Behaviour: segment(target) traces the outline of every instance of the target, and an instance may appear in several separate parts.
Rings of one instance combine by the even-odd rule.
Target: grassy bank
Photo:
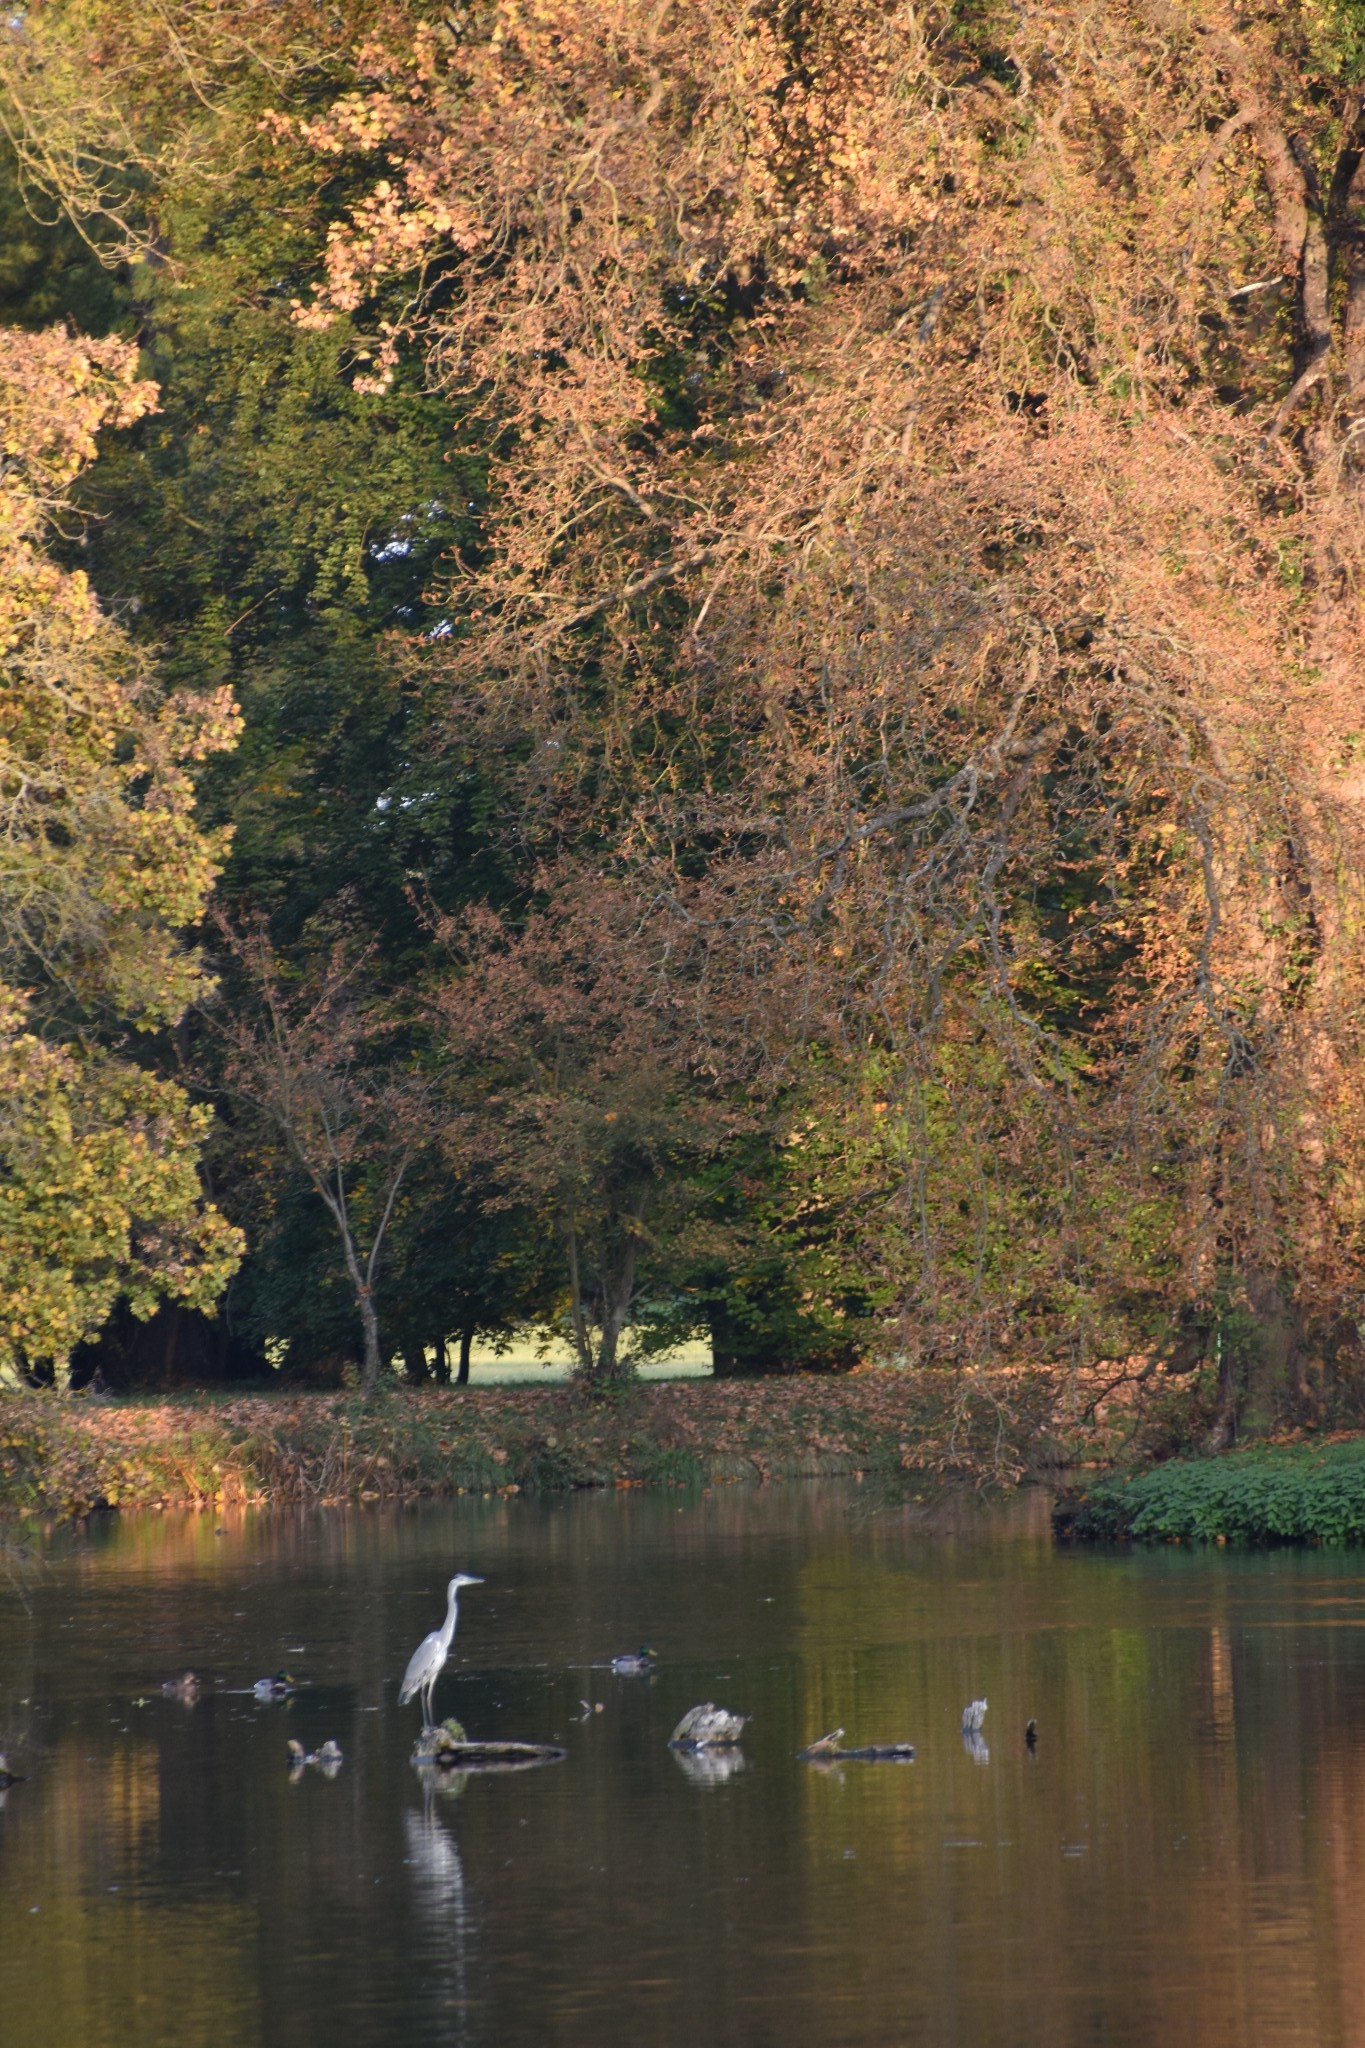
[[[366,1406],[348,1394],[103,1402],[40,1393],[0,1397],[0,1510],[67,1517],[103,1508],[398,1499],[455,1492],[550,1491],[632,1484],[695,1484],[849,1472],[954,1476],[980,1481],[1016,1479],[1049,1446],[1054,1390],[1047,1377],[1023,1372],[992,1377],[868,1370],[845,1378],[802,1376],[752,1382],[694,1381],[635,1386],[608,1398],[588,1399],[572,1386],[393,1392]]]
[[[1355,1438],[1313,1445],[1302,1443],[1255,1447],[1211,1457],[1176,1460],[1140,1472],[1109,1476],[1060,1496],[1053,1521],[1060,1535],[1082,1541],[1200,1542],[1343,1545],[1365,1543],[1365,1439]]]

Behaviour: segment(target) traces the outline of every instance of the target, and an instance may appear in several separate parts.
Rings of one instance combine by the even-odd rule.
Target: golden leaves
[[[83,573],[62,571],[37,545],[46,514],[92,454],[101,427],[126,425],[155,407],[155,388],[135,377],[136,351],[123,342],[85,342],[57,330],[36,334],[0,331],[0,423],[6,456],[0,478],[0,826],[0,1364],[61,1357],[102,1322],[120,1292],[147,1313],[161,1294],[209,1306],[241,1255],[240,1237],[201,1197],[197,1167],[208,1116],[177,1087],[94,1045],[97,1024],[148,1029],[176,1021],[204,983],[179,931],[201,913],[224,853],[227,835],[198,830],[190,766],[234,742],[240,721],[229,691],[160,696],[139,655],[101,611]]]
[[[75,337],[56,327],[35,333],[0,328],[0,445],[7,459],[1,472],[9,517],[23,517],[23,503],[53,504],[96,453],[96,435],[105,426],[124,427],[157,408],[156,384],[136,377],[137,347],[112,337],[99,341]],[[77,572],[72,584],[83,593],[85,580]]]

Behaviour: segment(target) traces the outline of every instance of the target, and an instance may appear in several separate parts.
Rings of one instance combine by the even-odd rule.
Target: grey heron
[[[423,1729],[432,1728],[432,1704],[435,1685],[446,1662],[457,1623],[458,1594],[462,1587],[483,1583],[482,1578],[462,1573],[452,1577],[448,1584],[448,1602],[446,1618],[442,1628],[429,1633],[418,1646],[409,1663],[399,1692],[399,1705],[405,1705],[420,1693],[423,1701]]]

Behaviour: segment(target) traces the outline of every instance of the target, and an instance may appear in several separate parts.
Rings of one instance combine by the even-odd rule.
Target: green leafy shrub
[[[1338,1546],[1365,1543],[1365,1442],[1353,1441],[1318,1446],[1298,1445],[1256,1448],[1210,1458],[1172,1461],[1144,1472],[1113,1476],[1062,1496],[1053,1515],[1057,1534],[1085,1541],[1225,1541],[1230,1544],[1320,1544]]]

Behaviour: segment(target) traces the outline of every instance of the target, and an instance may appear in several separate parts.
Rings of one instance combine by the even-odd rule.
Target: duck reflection
[[[670,1751],[676,1764],[694,1784],[708,1788],[720,1786],[744,1770],[745,1758],[742,1749],[735,1745],[726,1747],[691,1751],[676,1749]]]

